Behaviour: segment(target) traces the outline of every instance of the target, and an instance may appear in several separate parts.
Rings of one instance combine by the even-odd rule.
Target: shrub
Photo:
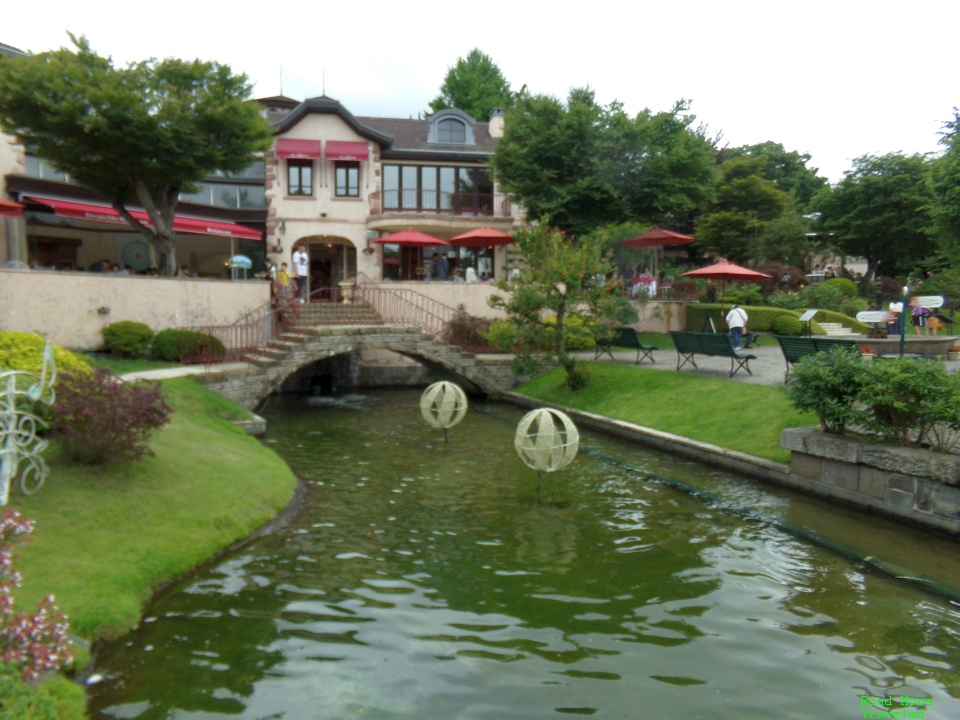
[[[202,356],[205,358],[218,359],[225,356],[226,350],[223,344],[219,339],[212,335],[191,330],[168,329],[160,332],[153,339],[151,354],[153,358],[173,362],[183,362],[185,358],[194,358]]]
[[[928,442],[942,450],[950,428],[960,427],[960,378],[947,372],[941,363],[930,360],[892,359],[871,363],[868,381],[861,389],[859,400],[868,410],[864,423],[866,428],[880,433],[885,439],[906,446],[918,446]]]
[[[63,375],[58,388],[58,396],[54,408],[52,429],[66,455],[77,462],[93,464],[111,461],[135,461],[146,455],[153,455],[147,443],[153,431],[168,422],[171,409],[164,400],[158,385],[142,386],[123,382],[103,368],[97,368],[89,376]]]
[[[496,348],[502,352],[510,352],[514,347],[518,340],[518,330],[515,324],[506,320],[497,320],[491,322],[484,336],[487,343]]]
[[[809,308],[820,308],[838,311],[843,298],[842,290],[836,285],[825,282],[818,284],[810,285],[804,288],[801,292],[801,296]]]
[[[786,392],[797,409],[816,413],[825,432],[842,433],[848,425],[863,423],[865,413],[855,403],[865,382],[866,369],[872,365],[862,362],[856,350],[840,347],[825,352],[820,352],[803,358],[795,365],[786,388]]]
[[[842,277],[838,277],[825,280],[822,284],[823,286],[836,287],[840,292],[843,299],[847,300],[858,297],[858,289],[856,284],[850,279]]]
[[[797,318],[790,315],[780,315],[772,319],[771,328],[774,333],[778,335],[789,336],[799,336],[803,331],[803,326]]]
[[[55,703],[38,688],[26,684],[22,682],[14,666],[4,663],[0,663],[0,720],[58,720]]]
[[[566,380],[566,384],[573,392],[577,392],[585,388],[589,385],[591,374],[588,367],[583,363],[574,361],[571,368],[567,369]]]
[[[755,284],[748,284],[727,289],[725,297],[725,303],[734,304],[738,304],[743,306],[752,305],[763,305],[764,301],[760,286]]]
[[[854,297],[846,300],[841,305],[839,311],[842,314],[854,318],[858,313],[867,309],[868,305],[868,301],[863,298],[858,298]]]
[[[45,341],[40,335],[18,332],[0,331],[0,372],[8,370],[23,370],[39,375],[41,371],[42,358]],[[89,373],[91,366],[88,358],[76,354],[57,346],[53,346],[52,350],[57,371],[78,374]]]
[[[448,323],[443,336],[447,341],[460,346],[474,348],[487,346],[485,335],[490,321],[471,315],[466,311],[465,306],[460,304],[454,316]]]
[[[102,328],[101,333],[107,348],[116,357],[142,357],[149,351],[155,333],[145,324],[132,321],[120,321]]]
[[[804,299],[796,292],[777,292],[768,297],[767,301],[769,305],[783,309],[794,310],[804,309],[806,305]]]
[[[578,315],[568,315],[564,321],[564,346],[567,351],[589,350],[595,348],[595,339],[591,328],[584,318]],[[545,323],[548,327],[547,339],[549,344],[553,344],[556,322],[556,317],[552,316],[545,319]]]

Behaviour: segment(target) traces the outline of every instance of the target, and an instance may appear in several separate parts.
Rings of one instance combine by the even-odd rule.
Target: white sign
[[[893,322],[896,318],[896,314],[886,311],[862,311],[856,314],[857,321],[867,324]]]
[[[932,308],[939,308],[943,306],[944,302],[944,298],[941,296],[919,296],[915,297],[911,297],[909,303],[911,307]]]

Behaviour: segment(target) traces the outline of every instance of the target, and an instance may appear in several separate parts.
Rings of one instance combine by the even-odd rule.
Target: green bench
[[[785,382],[787,381],[791,367],[803,357],[832,349],[838,347],[846,347],[854,350],[859,354],[859,341],[819,336],[798,337],[794,336],[774,336],[780,345],[786,364]]]
[[[649,358],[655,364],[652,352],[660,348],[642,344],[639,336],[635,329],[630,327],[618,327],[613,330],[611,335],[597,339],[595,349],[595,361],[605,352],[613,360],[612,349],[616,347],[620,348],[637,349],[637,354],[635,364],[639,364],[643,359]]]
[[[748,354],[739,354],[734,350],[729,336],[724,334],[683,331],[671,331],[670,333],[677,351],[678,359],[677,368],[678,372],[688,362],[697,368],[694,355],[702,355],[731,358],[730,378],[741,368],[752,374],[748,364],[750,360],[756,359],[756,355]]]

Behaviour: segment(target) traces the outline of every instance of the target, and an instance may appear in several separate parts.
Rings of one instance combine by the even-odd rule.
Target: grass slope
[[[31,608],[45,594],[55,594],[58,606],[70,617],[72,632],[90,640],[118,637],[139,621],[141,608],[158,586],[183,573],[271,519],[291,497],[296,480],[282,459],[228,421],[248,416],[245,410],[205,389],[194,377],[163,382],[164,395],[175,411],[169,424],[155,434],[150,444],[156,455],[135,463],[120,463],[103,466],[77,466],[59,455],[54,445],[46,456],[51,473],[40,493],[26,498],[15,489],[9,504],[37,522],[32,541],[21,549],[18,566],[23,576],[23,586],[16,596],[21,608]]]
[[[745,384],[721,379],[644,369],[635,366],[606,363],[588,363],[591,376],[589,387],[576,393],[566,388],[563,370],[554,370],[520,386],[517,392],[548,402],[594,413],[724,447],[782,463],[789,463],[789,451],[780,448],[780,432],[785,428],[814,425],[817,421],[815,415],[796,411],[780,388]]]

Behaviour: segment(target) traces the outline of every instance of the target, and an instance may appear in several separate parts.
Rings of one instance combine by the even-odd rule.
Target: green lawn
[[[36,529],[18,553],[17,569],[23,574],[23,586],[14,595],[19,610],[30,610],[43,595],[53,594],[60,609],[70,618],[71,633],[91,641],[118,637],[140,621],[141,609],[158,587],[193,568],[275,516],[292,496],[296,481],[288,467],[276,454],[229,422],[250,417],[246,410],[204,388],[194,377],[163,381],[163,393],[174,411],[170,423],[157,431],[150,444],[156,455],[137,462],[95,466],[75,465],[60,455],[55,444],[44,455],[51,472],[44,486],[33,496],[23,496],[16,487],[11,494],[9,506],[36,521]],[[60,677],[42,684],[41,691],[58,699],[58,718],[84,718],[83,690]],[[81,665],[88,656],[82,650],[78,654]],[[0,718],[5,715],[0,701]]]
[[[548,402],[594,413],[724,447],[782,463],[789,462],[790,452],[779,447],[780,432],[785,428],[818,424],[816,416],[794,410],[781,388],[753,385],[702,376],[680,374],[609,363],[588,363],[591,374],[590,386],[576,394],[566,388],[564,371],[557,369],[520,386],[517,392]]]

